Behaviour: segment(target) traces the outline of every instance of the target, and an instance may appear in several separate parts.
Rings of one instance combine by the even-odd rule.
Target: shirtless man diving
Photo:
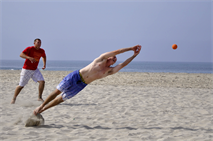
[[[94,81],[95,80],[100,79],[109,75],[115,74],[116,73],[121,69],[127,65],[139,54],[141,49],[141,45],[136,45],[136,46],[125,48],[119,49],[114,51],[108,52],[102,54],[91,63],[85,67],[79,70],[77,70],[69,74],[61,81],[57,87],[45,100],[41,105],[34,110],[34,115],[36,115],[52,107],[57,105],[74,96],[78,93],[90,83]],[[124,62],[119,64],[114,67],[110,67],[117,61],[116,55],[123,53],[128,51],[134,51],[134,54]]]

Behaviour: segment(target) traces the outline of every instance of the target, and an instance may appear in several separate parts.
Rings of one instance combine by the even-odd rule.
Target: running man
[[[18,86],[16,87],[13,98],[11,102],[11,104],[14,104],[16,100],[16,98],[24,87],[28,82],[30,79],[31,78],[36,82],[40,83],[39,84],[39,90],[38,101],[42,101],[43,103],[42,95],[44,88],[45,82],[43,76],[37,67],[39,63],[40,58],[42,57],[43,61],[43,68],[41,69],[45,69],[46,67],[46,56],[45,51],[41,48],[41,40],[37,38],[37,39],[34,40],[34,46],[27,47],[20,55],[20,57],[26,59],[21,72],[20,77],[20,81]]]
[[[95,80],[117,73],[118,71],[127,65],[139,54],[141,49],[141,45],[137,45],[132,47],[119,49],[114,51],[108,52],[102,54],[91,63],[87,66],[79,70],[77,70],[69,74],[61,81],[57,87],[46,99],[41,105],[34,110],[34,115],[36,115],[52,107],[57,105],[74,96],[78,93],[89,84]],[[122,63],[121,63],[114,67],[110,67],[117,61],[116,55],[126,52],[131,50],[135,52],[132,56]],[[59,96],[57,95],[62,94]]]

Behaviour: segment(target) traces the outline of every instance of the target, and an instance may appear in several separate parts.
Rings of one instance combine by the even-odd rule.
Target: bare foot
[[[16,100],[12,99],[11,104],[15,104],[15,101]]]
[[[33,111],[34,115],[36,115],[42,112],[43,108],[43,106],[41,105],[38,107]]]
[[[45,101],[41,98],[38,98],[38,101],[44,102]]]

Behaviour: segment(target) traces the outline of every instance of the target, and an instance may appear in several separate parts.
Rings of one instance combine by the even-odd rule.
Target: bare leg
[[[61,96],[57,97],[57,96],[62,92],[57,89],[53,91],[45,100],[41,105],[34,110],[34,114],[37,115],[39,113],[41,113],[46,110],[54,106],[59,104],[59,103],[63,102],[63,100]],[[44,105],[49,104],[46,106]]]
[[[38,101],[40,101],[44,102],[44,100],[42,98],[42,94],[44,89],[45,83],[45,81],[38,81],[39,83],[39,90]]]
[[[50,102],[50,103],[43,107],[42,111],[41,112],[45,111],[46,110],[59,104],[63,102],[64,102],[61,95],[57,97]]]
[[[11,102],[11,104],[15,104],[16,98],[19,94],[23,87],[21,86],[17,86],[15,90],[13,98]]]

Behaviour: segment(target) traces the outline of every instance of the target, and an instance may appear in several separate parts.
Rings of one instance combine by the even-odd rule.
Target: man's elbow
[[[24,53],[23,52],[19,55],[22,59],[24,57]]]

